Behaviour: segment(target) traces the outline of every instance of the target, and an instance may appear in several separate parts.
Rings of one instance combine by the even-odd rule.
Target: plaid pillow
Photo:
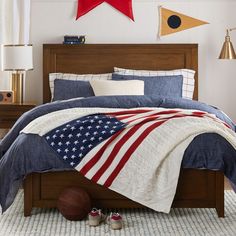
[[[99,80],[109,80],[112,78],[112,74],[111,73],[103,74],[76,74],[58,73],[50,73],[49,76],[49,83],[51,94],[51,100],[53,100],[54,94],[54,83],[55,79],[71,80],[74,81],[82,81]]]
[[[182,97],[188,99],[192,99],[193,97],[195,80],[194,79],[195,72],[194,70],[186,69],[169,70],[165,71],[160,71],[142,70],[138,70],[126,69],[114,67],[114,70],[116,74],[124,75],[143,76],[164,76],[183,75]]]

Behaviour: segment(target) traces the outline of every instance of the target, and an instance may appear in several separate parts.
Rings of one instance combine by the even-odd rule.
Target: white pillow
[[[50,73],[49,76],[49,83],[51,94],[51,99],[53,99],[54,95],[54,83],[55,79],[71,80],[76,81],[80,80],[82,81],[99,80],[109,80],[112,78],[112,74],[111,73],[101,74],[77,74],[59,73]]]
[[[91,81],[90,82],[91,87],[92,86],[95,96],[100,96],[119,95],[144,95],[144,81],[138,80],[117,81],[107,81],[97,80],[93,80]]]
[[[114,67],[114,70],[116,74],[124,75],[143,76],[163,76],[182,75],[183,77],[182,96],[183,98],[192,99],[193,97],[195,80],[194,79],[195,72],[194,70],[186,69],[169,70],[165,71],[159,71],[143,70],[139,70],[125,69]]]

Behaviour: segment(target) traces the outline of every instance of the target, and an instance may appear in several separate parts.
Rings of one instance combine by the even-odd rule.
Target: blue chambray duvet
[[[69,170],[73,169],[59,159],[57,154],[49,147],[44,139],[38,135],[28,134],[19,134],[22,129],[34,119],[41,116],[54,111],[78,107],[93,107],[116,108],[157,107],[172,108],[193,109],[205,111],[214,114],[220,119],[227,123],[235,131],[235,125],[226,115],[219,110],[211,106],[195,101],[183,99],[174,99],[165,97],[149,96],[102,96],[100,97],[93,97],[81,99],[76,99],[50,103],[39,106],[23,115],[0,143],[0,203],[3,212],[11,205],[24,178],[28,173],[37,172]],[[230,179],[233,186],[236,185],[236,151],[224,138],[217,134],[213,133],[206,133],[196,136],[185,151],[182,163],[182,168],[190,168],[220,170],[224,172],[226,176]]]

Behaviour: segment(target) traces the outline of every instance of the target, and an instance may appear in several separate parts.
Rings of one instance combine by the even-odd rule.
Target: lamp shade
[[[32,54],[33,49],[32,45],[3,45],[3,65],[2,63],[3,68],[1,68],[5,71],[23,71],[32,70],[33,68],[33,52]]]
[[[224,43],[220,54],[219,59],[227,59],[231,60],[232,59],[236,59],[236,56],[232,42],[230,41],[230,37],[228,34],[225,38],[225,42]]]

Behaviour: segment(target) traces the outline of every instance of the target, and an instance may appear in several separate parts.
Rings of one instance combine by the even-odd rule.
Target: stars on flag
[[[94,114],[77,119],[69,122],[49,132],[45,135],[45,139],[48,143],[56,152],[63,160],[73,167],[77,166],[82,159],[93,148],[97,145],[113,135],[126,125],[114,117],[103,114]]]

